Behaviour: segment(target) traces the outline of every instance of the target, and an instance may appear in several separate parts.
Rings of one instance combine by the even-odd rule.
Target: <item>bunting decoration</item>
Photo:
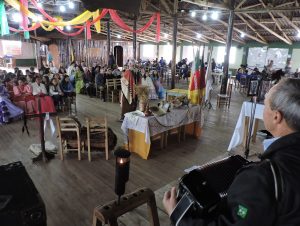
[[[0,24],[1,36],[2,36],[10,34],[9,29],[8,23],[7,20],[6,12],[4,2],[3,0],[0,0]]]
[[[122,29],[128,32],[142,33],[150,27],[156,18],[156,41],[159,42],[160,40],[160,13],[154,13],[145,26],[137,30],[133,30],[123,21],[115,10],[109,9],[105,9],[101,10],[96,10],[95,12],[91,12],[87,10],[81,14],[69,21],[65,21],[61,18],[51,16],[41,8],[35,0],[30,1],[46,19],[44,19],[33,25],[29,29],[28,24],[28,18],[29,18],[35,21],[39,21],[37,15],[28,10],[28,0],[20,0],[20,2],[16,0],[4,0],[4,1],[15,9],[20,11],[22,14],[22,29],[9,28],[8,32],[10,30],[16,32],[24,32],[24,35],[29,38],[29,31],[32,31],[41,27],[47,31],[51,31],[55,29],[61,33],[68,36],[74,36],[78,35],[86,28],[88,38],[91,39],[91,31],[90,26],[94,26],[97,33],[101,33],[101,26],[100,21],[108,12],[110,15],[112,20]],[[62,31],[64,26],[72,26],[78,30],[72,33]],[[5,27],[1,22],[1,32]],[[6,15],[2,13],[1,16]],[[4,6],[3,0],[1,0]],[[92,18],[92,21],[89,20]]]

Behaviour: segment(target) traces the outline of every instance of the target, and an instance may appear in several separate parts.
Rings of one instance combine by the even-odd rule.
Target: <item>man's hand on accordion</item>
[[[173,211],[174,210],[177,203],[176,196],[177,196],[176,193],[176,188],[174,187],[172,187],[170,191],[165,192],[163,200],[163,204],[165,209],[169,216],[170,216]]]

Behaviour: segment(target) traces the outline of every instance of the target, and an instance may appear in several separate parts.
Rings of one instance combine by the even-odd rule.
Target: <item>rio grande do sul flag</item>
[[[189,88],[188,96],[192,104],[201,104],[202,98],[205,94],[205,69],[202,61],[202,65],[201,66],[200,60],[199,51],[200,50],[197,50],[195,58],[193,64],[190,81]]]

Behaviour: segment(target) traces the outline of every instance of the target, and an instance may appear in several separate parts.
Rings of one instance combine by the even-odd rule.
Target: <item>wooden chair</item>
[[[64,100],[63,107],[62,105],[63,112],[68,111],[69,116],[73,115],[76,116],[77,114],[76,98],[76,94],[75,92],[73,93],[68,94],[68,95]]]
[[[82,145],[80,132],[81,128],[80,124],[73,118],[69,117],[59,118],[61,117],[56,117],[57,126],[58,132],[59,143],[61,156],[61,160],[65,159],[64,158],[64,151],[74,151],[74,150],[78,152],[78,160],[81,160],[81,150],[83,146]],[[71,146],[71,148],[67,147]],[[73,147],[76,146],[76,148]]]
[[[239,84],[240,86],[239,85],[240,91],[245,92],[247,89],[247,76],[245,75],[241,75]]]
[[[234,85],[231,83],[229,83],[227,89],[227,93],[225,94],[218,94],[217,97],[217,106],[220,108],[221,105],[226,105],[229,109],[231,100],[232,87]]]
[[[119,92],[121,89],[121,79],[114,79],[114,90],[112,92],[112,103],[118,102],[120,100],[119,96],[120,98]]]
[[[165,137],[165,147],[167,147],[168,141],[168,137],[174,135],[178,136],[177,137],[177,139],[178,145],[181,141],[181,137],[183,134],[183,138],[185,141],[185,126],[179,126],[181,127],[174,128],[166,132]]]
[[[115,85],[114,79],[107,79],[106,82],[106,95],[107,101],[113,101],[113,92]]]
[[[165,133],[161,133],[153,136],[151,136],[150,140],[151,138],[151,143],[158,140],[160,141],[160,149],[163,149],[164,147],[165,137]]]
[[[86,122],[87,136],[86,140],[85,145],[87,145],[88,153],[88,158],[90,162],[91,160],[91,150],[92,148],[99,149],[105,149],[106,160],[108,160],[109,149],[108,144],[108,134],[107,119],[105,118],[86,118]]]

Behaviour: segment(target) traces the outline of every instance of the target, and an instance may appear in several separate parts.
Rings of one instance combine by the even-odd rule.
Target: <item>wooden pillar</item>
[[[175,84],[176,66],[176,59],[177,41],[177,23],[178,21],[177,14],[178,0],[175,0],[174,2],[174,6],[173,23],[173,35],[172,39],[173,45],[172,44],[173,49],[172,54],[172,66],[171,70],[172,78],[171,85],[171,89],[173,89],[175,88]]]
[[[182,60],[183,58],[183,41],[181,41],[180,50],[180,59],[178,60]]]
[[[159,61],[159,43],[157,43],[156,48],[157,48],[156,52],[156,56],[158,59]]]
[[[226,54],[224,58],[224,66],[223,71],[224,75],[222,81],[220,92],[222,94],[226,94],[227,84],[228,78],[229,62],[230,50],[232,42],[232,37],[234,21],[234,8],[235,0],[229,0],[229,10],[228,27],[226,45]]]
[[[36,60],[36,64],[38,71],[41,67],[41,63],[40,54],[40,41],[36,41],[35,44],[35,50]]]
[[[138,46],[137,55],[137,60],[141,59],[140,58],[141,44],[142,43],[138,42]]]
[[[133,32],[133,56],[134,60],[137,60],[137,40],[136,42],[137,38],[137,33]],[[137,21],[135,17],[134,21],[133,30],[135,30],[136,32],[137,28]]]
[[[248,46],[245,46],[243,50],[242,64],[245,65],[247,64],[247,60],[248,56],[249,48]]]
[[[110,52],[111,46],[110,47],[111,43],[110,26],[110,22],[108,19],[107,24],[107,64],[108,64]]]

